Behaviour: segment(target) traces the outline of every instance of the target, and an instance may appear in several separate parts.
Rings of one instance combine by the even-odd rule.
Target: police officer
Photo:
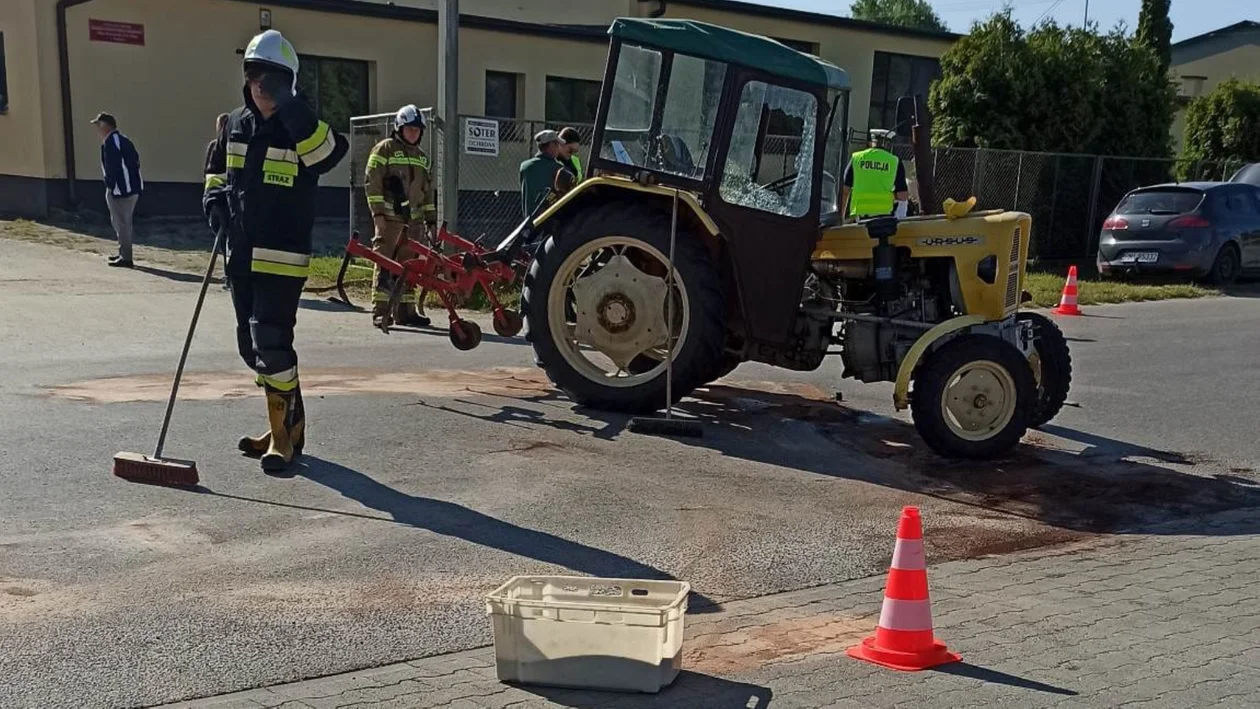
[[[264,471],[281,471],[288,467],[304,447],[304,411],[293,339],[300,296],[308,274],[319,176],[334,168],[346,154],[349,143],[295,96],[299,63],[294,48],[278,31],[268,30],[252,38],[244,53],[244,105],[232,111],[217,140],[207,167],[203,205],[213,229],[227,232],[226,270],[236,316],[238,349],[246,364],[256,372],[256,383],[265,390],[270,428],[262,436],[241,438],[240,450],[260,458]]]
[[[904,166],[898,157],[887,149],[892,144],[893,131],[874,129],[870,131],[871,147],[853,155],[844,175],[841,210],[850,217],[860,218],[893,215],[901,219],[907,216],[909,193]]]
[[[374,224],[373,250],[391,260],[401,261],[411,256],[410,251],[398,248],[400,240],[405,232],[413,239],[424,239],[424,229],[436,224],[436,210],[429,158],[419,146],[426,126],[420,110],[414,105],[405,105],[396,113],[393,134],[374,146],[368,158],[365,176],[365,189]],[[387,319],[402,325],[427,326],[430,322],[423,310],[423,292],[418,296],[413,288],[408,287],[404,293],[397,313],[387,313],[392,282],[389,274],[376,266],[373,319],[378,328]]]

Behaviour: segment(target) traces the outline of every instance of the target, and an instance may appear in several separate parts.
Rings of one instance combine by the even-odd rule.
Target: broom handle
[[[216,263],[220,245],[223,240],[224,230],[222,226],[216,233],[212,254],[202,282],[200,291],[182,350],[155,451],[153,458],[161,458],[185,364],[195,330],[208,288]]]
[[[672,419],[672,366],[674,342],[671,338],[672,330],[674,267],[676,232],[678,197],[678,190],[675,189],[672,205],[671,226],[668,265],[666,305],[667,367],[666,396],[667,396],[666,419]]]

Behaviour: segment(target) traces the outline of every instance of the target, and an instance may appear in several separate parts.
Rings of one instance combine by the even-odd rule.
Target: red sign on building
[[[144,24],[89,19],[89,32],[91,41],[108,42],[145,46]]]

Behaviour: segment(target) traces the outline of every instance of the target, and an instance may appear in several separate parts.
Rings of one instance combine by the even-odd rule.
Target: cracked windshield
[[[601,154],[605,159],[698,180],[703,180],[726,69],[726,65],[683,55],[674,55],[668,71],[668,83],[663,100],[660,93],[663,72],[663,58],[660,52],[627,45],[622,48],[618,61]]]
[[[752,80],[744,86],[719,191],[724,202],[785,216],[801,217],[808,213],[812,196],[812,178],[818,103],[812,94]]]

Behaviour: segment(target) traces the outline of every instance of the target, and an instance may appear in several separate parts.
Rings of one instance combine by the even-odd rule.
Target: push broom
[[[674,278],[674,266],[679,192],[675,188],[672,208],[667,280],[666,307],[666,404],[664,417],[635,417],[630,420],[629,431],[645,434],[697,438],[702,437],[703,431],[700,422],[694,419],[673,418],[672,376],[672,365],[675,340],[671,335],[673,322]]]
[[[129,452],[119,452],[113,458],[113,474],[128,481],[169,486],[195,486],[200,482],[195,462],[163,457],[164,447],[184,367],[207,291],[216,263],[220,247],[224,240],[224,227],[217,230],[209,264],[205,273],[180,357],[155,450],[152,456]]]

